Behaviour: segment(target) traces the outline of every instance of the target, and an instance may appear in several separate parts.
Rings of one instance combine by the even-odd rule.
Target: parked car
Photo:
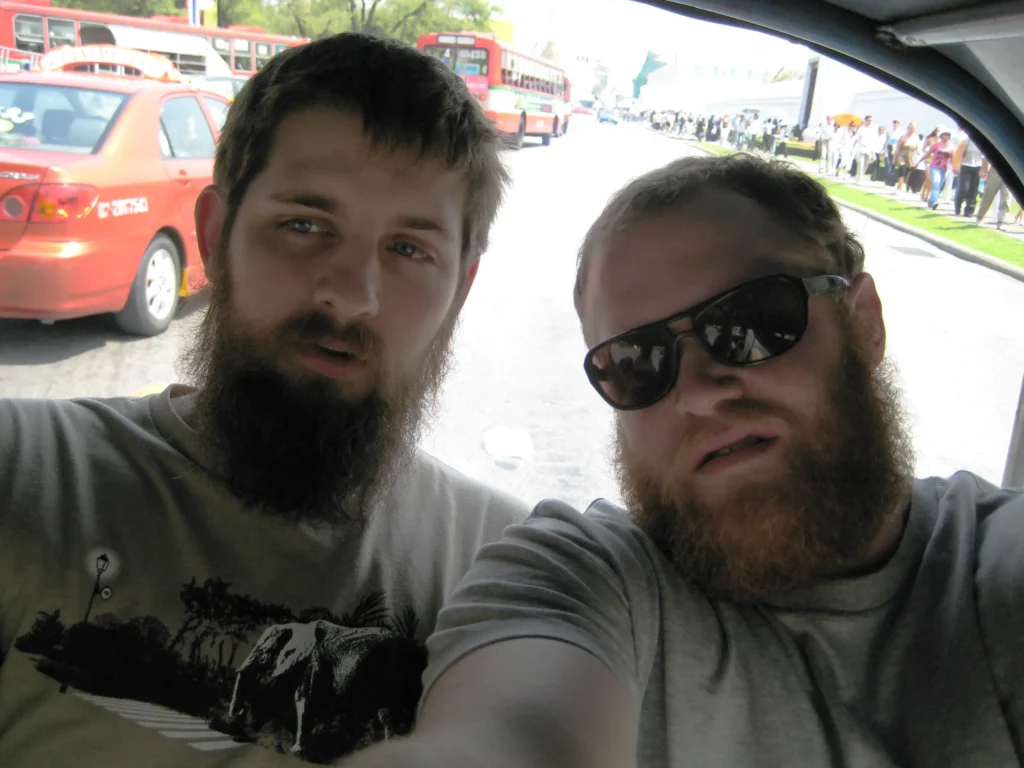
[[[603,107],[598,110],[597,116],[599,124],[600,123],[608,122],[617,125],[619,121],[618,113],[614,108]]]
[[[124,332],[152,336],[167,329],[180,299],[206,283],[198,248],[193,210],[200,191],[211,182],[216,141],[230,105],[227,98],[180,81],[76,71],[0,73],[0,318],[55,320],[111,312]]]

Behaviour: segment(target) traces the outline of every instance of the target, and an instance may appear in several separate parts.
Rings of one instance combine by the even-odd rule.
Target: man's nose
[[[347,237],[325,257],[322,269],[318,276],[314,291],[314,300],[317,306],[346,321],[352,318],[377,315],[380,305],[381,279],[381,264],[377,244],[370,239],[358,237]]]
[[[743,386],[737,374],[739,369],[714,360],[695,338],[686,338],[681,341],[679,372],[671,395],[676,410],[680,415],[689,414],[695,416],[714,416],[719,414],[723,403],[743,398]]]

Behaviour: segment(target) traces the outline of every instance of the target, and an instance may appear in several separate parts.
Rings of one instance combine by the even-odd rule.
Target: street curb
[[[1014,279],[1024,282],[1024,269],[1004,262],[974,249],[958,244],[936,235],[926,232],[862,206],[832,197],[835,203],[905,233],[919,238],[941,250],[963,260],[997,271]],[[709,155],[721,156],[703,147],[697,142],[692,142],[694,149]],[[686,140],[682,137],[673,137],[651,130],[651,132],[675,140]]]
[[[838,205],[852,210],[900,231],[919,238],[931,244],[937,248],[958,258],[995,270],[1020,281],[1024,282],[1024,269],[1007,263],[971,248],[954,243],[941,237],[918,229],[912,226],[856,204],[833,198]]]

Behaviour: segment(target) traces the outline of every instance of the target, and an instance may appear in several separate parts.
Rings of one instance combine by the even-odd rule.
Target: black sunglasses
[[[675,387],[681,355],[681,338],[693,335],[713,359],[731,366],[745,367],[759,364],[785,353],[799,342],[808,327],[808,297],[822,293],[842,291],[849,287],[849,281],[840,276],[830,275],[802,278],[785,275],[773,275],[742,284],[672,316],[625,332],[596,345],[585,354],[584,367],[591,384],[612,407],[621,410],[643,409],[663,399]],[[689,317],[692,327],[675,331],[672,326]]]

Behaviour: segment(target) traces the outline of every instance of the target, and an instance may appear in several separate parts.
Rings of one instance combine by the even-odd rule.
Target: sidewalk
[[[906,192],[898,193],[894,187],[864,179],[860,185],[848,175],[837,177],[819,173],[817,160],[789,157],[789,161],[826,185],[837,203],[927,241],[939,248],[956,256],[997,270],[1017,279],[1024,280],[1024,225],[1013,223],[1014,207],[1007,216],[1002,231],[995,230],[995,203],[980,227],[972,218],[954,216],[954,196],[951,192],[946,200],[940,199],[938,211],[930,211],[919,195]],[[736,151],[731,147],[715,143],[698,142],[694,136],[680,136],[657,132],[666,138],[684,142],[706,153],[731,154]]]

